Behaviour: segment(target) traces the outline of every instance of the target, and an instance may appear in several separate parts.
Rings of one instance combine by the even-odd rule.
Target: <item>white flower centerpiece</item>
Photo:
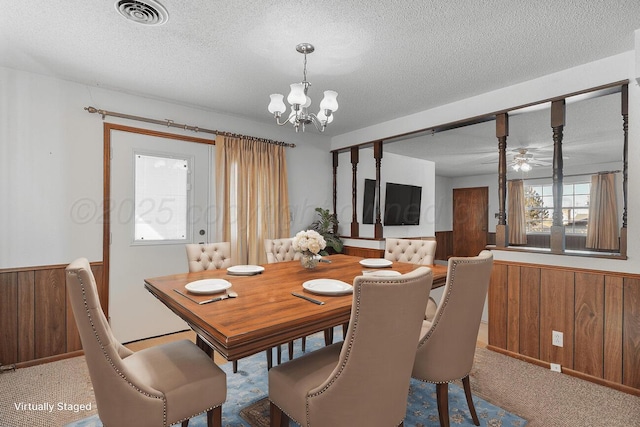
[[[326,242],[323,236],[316,231],[312,230],[307,230],[298,232],[293,239],[292,244],[295,251],[301,253],[301,265],[306,268],[313,268],[317,265],[319,258],[320,260],[319,252],[326,247]]]

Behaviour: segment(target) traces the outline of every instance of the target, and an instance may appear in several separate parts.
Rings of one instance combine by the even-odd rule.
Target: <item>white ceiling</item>
[[[289,84],[302,80],[302,55],[294,50],[299,42],[311,42],[317,50],[308,57],[308,78],[315,111],[324,89],[337,90],[340,107],[326,135],[336,135],[504,87],[633,49],[635,30],[640,28],[640,0],[468,0],[464,1],[316,0],[249,0],[229,1],[205,0],[159,0],[169,12],[169,22],[155,28],[132,23],[116,13],[113,0],[32,0],[28,1],[0,0],[0,66],[24,70],[87,84],[180,103],[269,123],[273,120],[266,108],[271,93],[288,93]]]

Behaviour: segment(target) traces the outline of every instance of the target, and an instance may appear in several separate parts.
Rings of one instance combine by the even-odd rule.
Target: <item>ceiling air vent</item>
[[[119,14],[131,21],[144,25],[149,25],[154,26],[161,25],[167,22],[169,17],[167,10],[158,2],[153,0],[138,1],[134,0],[119,0],[115,2],[115,7]]]

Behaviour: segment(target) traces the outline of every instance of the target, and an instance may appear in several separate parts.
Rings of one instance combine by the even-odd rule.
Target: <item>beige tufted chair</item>
[[[267,256],[267,260],[268,264],[286,261],[296,260],[300,260],[300,253],[295,251],[293,248],[293,238],[282,238],[278,239],[265,239],[264,242],[265,251]],[[293,359],[293,341],[288,343],[288,352],[289,360]],[[303,336],[302,341],[302,351],[306,351],[306,340]],[[278,347],[277,362],[281,363],[280,347]]]
[[[385,427],[402,425],[406,412],[411,370],[415,359],[416,345],[433,276],[429,268],[421,267],[405,275],[390,277],[360,276],[355,278],[351,316],[345,341],[327,346],[270,369],[268,379],[271,416],[271,426],[289,426],[289,418],[302,426],[352,426]]]
[[[385,259],[393,261],[404,262],[423,265],[433,265],[437,244],[436,240],[420,240],[410,239],[386,238]],[[425,320],[432,320],[438,305],[436,301],[430,297],[425,314]]]
[[[105,426],[167,426],[180,422],[187,427],[189,418],[207,411],[207,426],[221,426],[221,406],[226,399],[226,375],[206,354],[190,341],[182,340],[145,349],[135,353],[122,346],[114,337],[99,302],[95,280],[87,260],[80,258],[72,262],[66,269],[66,281],[69,298],[77,324],[96,399],[99,417]]]
[[[433,265],[436,250],[436,240],[420,240],[412,239],[386,238],[385,259],[393,261],[404,262],[423,265]]]
[[[282,238],[280,239],[265,239],[264,244],[268,263],[273,263],[285,261],[296,260],[300,259],[300,254],[293,249],[292,241],[293,243],[293,238]]]
[[[231,249],[230,242],[222,242],[220,243],[194,244],[186,244],[186,251],[188,262],[189,272],[196,272],[227,268],[231,266]]]
[[[449,259],[447,278],[443,297],[432,322],[424,321],[411,377],[436,384],[436,388],[440,426],[449,427],[448,400],[448,383],[462,379],[468,406],[475,425],[480,425],[472,399],[469,376],[473,363],[479,326],[491,276],[494,255],[489,251],[483,251],[476,257],[454,257]]]

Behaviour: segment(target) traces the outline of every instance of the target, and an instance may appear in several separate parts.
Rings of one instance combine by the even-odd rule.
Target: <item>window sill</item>
[[[585,250],[573,250],[565,249],[565,251],[561,253],[552,252],[549,248],[518,246],[498,247],[495,245],[490,245],[486,247],[491,250],[496,250],[542,254],[584,257],[599,258],[606,259],[627,260],[627,256],[614,252],[587,251]]]

